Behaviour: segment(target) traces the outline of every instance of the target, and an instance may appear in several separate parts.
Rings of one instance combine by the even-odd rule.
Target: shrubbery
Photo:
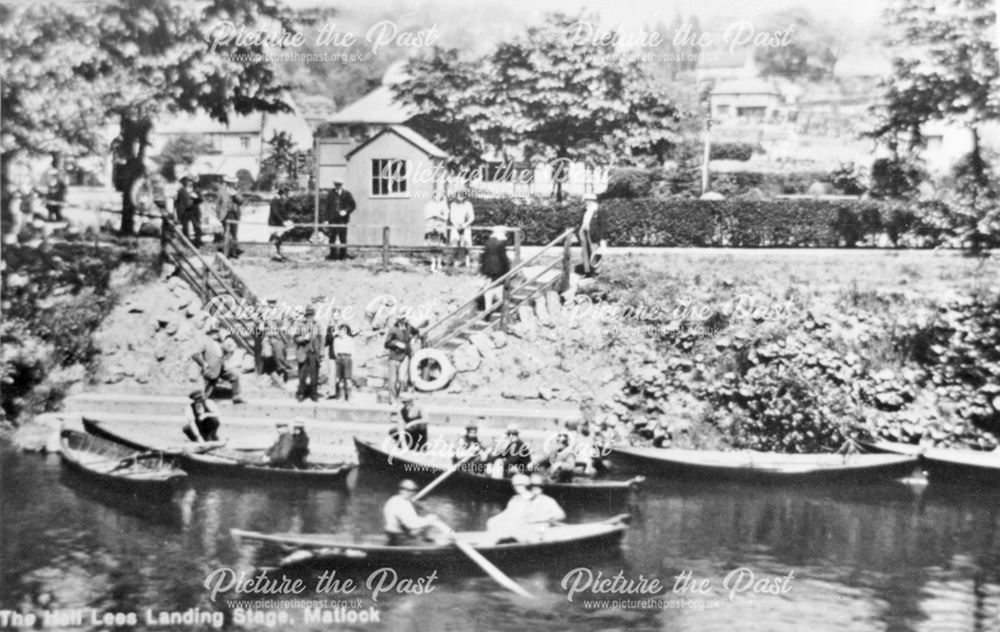
[[[725,160],[746,161],[750,160],[756,148],[753,144],[742,142],[733,142],[729,143],[715,143],[711,145],[710,152],[710,160]]]
[[[609,218],[610,243],[617,246],[696,247],[717,246],[750,247],[851,247],[866,240],[870,242],[885,231],[895,243],[907,235],[925,237],[926,245],[935,245],[933,226],[925,224],[916,213],[878,202],[813,200],[735,200],[711,201],[676,199],[663,200],[643,199],[608,199],[601,203]],[[536,245],[548,243],[567,228],[576,228],[582,219],[583,209],[579,202],[558,203],[547,201],[522,202],[510,199],[474,199],[477,223],[518,226],[524,230],[524,244]]]

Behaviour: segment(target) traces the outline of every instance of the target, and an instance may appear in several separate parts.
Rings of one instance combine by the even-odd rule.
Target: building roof
[[[274,132],[287,132],[295,144],[304,149],[312,146],[312,131],[293,98],[286,94],[284,99],[292,111],[265,114],[258,111],[247,115],[232,115],[227,125],[212,118],[203,112],[173,116],[157,123],[153,133],[162,135],[185,134],[218,134],[261,135],[263,141],[268,142]]]
[[[395,134],[416,147],[428,155],[435,158],[443,159],[447,158],[447,154],[421,135],[410,128],[402,125],[393,125],[383,129],[367,139],[349,151],[346,155],[348,159],[354,154],[378,138],[386,134],[391,133]]]
[[[711,95],[754,94],[780,95],[779,91],[772,82],[758,77],[744,78],[721,82],[712,90]]]
[[[327,119],[329,123],[340,124],[368,124],[401,125],[414,116],[410,109],[397,102],[391,89],[387,86],[381,86],[347,106]]]

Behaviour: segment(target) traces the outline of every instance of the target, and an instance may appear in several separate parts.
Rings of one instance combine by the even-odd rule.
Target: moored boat
[[[919,455],[921,466],[926,471],[929,483],[958,484],[978,484],[995,485],[1000,482],[1000,451],[986,451],[932,448],[926,448],[912,444],[879,441],[863,444],[867,449],[878,452],[907,455]]]
[[[372,443],[354,438],[360,464],[364,467],[421,482],[431,481],[449,469],[450,464],[441,462],[423,453],[408,451],[390,453]],[[543,486],[544,493],[558,500],[567,501],[578,501],[592,499],[626,501],[628,491],[643,482],[642,475],[624,480],[611,480],[604,478],[577,477],[571,482],[546,482]],[[475,472],[465,465],[442,483],[442,487],[461,487],[491,498],[508,499],[514,492],[509,479],[493,477]]]
[[[103,489],[130,492],[148,499],[169,500],[173,493],[186,479],[186,474],[161,453],[136,451],[95,436],[73,430],[63,429],[60,435],[60,456],[67,468],[99,484]]]
[[[905,477],[911,474],[919,462],[915,456],[891,454],[792,454],[751,451],[736,451],[732,452],[645,447],[621,447],[612,449],[609,459],[614,467],[623,471],[681,478],[734,480],[748,482],[804,482],[817,483],[838,482],[846,480],[858,483],[883,481]]]
[[[451,543],[444,542],[410,546],[389,546],[384,535],[365,536],[354,538],[342,535],[320,534],[265,533],[235,529],[230,532],[237,541],[276,546],[282,550],[295,552],[285,558],[283,565],[310,564],[335,564],[339,566],[421,566],[430,568],[449,565],[467,565],[469,562],[464,553]],[[600,551],[619,546],[628,526],[628,516],[624,514],[604,521],[554,526],[540,532],[538,538],[524,542],[510,541],[496,542],[496,536],[487,532],[457,532],[454,539],[466,543],[492,562],[500,564],[511,564],[585,550]]]
[[[312,482],[325,485],[344,482],[356,465],[348,463],[307,462],[307,468],[284,468],[265,465],[260,462],[261,451],[252,452],[227,449],[223,446],[209,446],[212,450],[200,452],[205,447],[199,444],[193,443],[158,447],[172,456],[183,470],[192,474],[245,478],[251,481],[279,481]],[[141,444],[117,432],[101,421],[84,416],[83,422],[84,428],[93,435],[133,449],[145,450],[158,449],[154,446]]]

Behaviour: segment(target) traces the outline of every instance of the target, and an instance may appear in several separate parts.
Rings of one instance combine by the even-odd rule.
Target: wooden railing
[[[350,242],[345,247],[362,251],[380,251],[383,265],[388,265],[391,253],[396,252],[457,252],[463,248],[459,246],[444,245],[412,245],[392,244],[391,239],[391,227],[387,225],[361,224],[294,223],[286,228],[290,230],[301,227],[319,230],[342,226],[350,228],[381,228],[381,243],[371,244]],[[472,226],[468,228],[473,232],[491,232],[499,228],[512,237],[514,253],[514,265],[520,264],[523,239],[522,228],[502,226]],[[239,226],[270,226],[264,222],[250,222],[239,220],[225,220],[223,234],[223,252],[227,253],[231,252],[231,235],[228,226],[235,223]],[[284,241],[285,245],[306,246],[316,248],[328,248],[332,244],[315,241],[315,236],[308,241]],[[271,242],[239,239],[237,243],[263,245]],[[469,250],[474,252],[482,250],[482,246],[472,246]],[[279,230],[283,227],[275,226],[273,230]]]
[[[500,326],[506,331],[511,313],[521,304],[542,292],[555,287],[561,292],[568,288],[571,271],[571,250],[573,230],[569,228],[527,260],[517,264],[506,274],[485,286],[469,300],[419,333],[424,346],[439,346],[466,332],[478,323],[488,319],[499,310]],[[529,278],[524,276],[523,271],[560,245],[564,248],[562,256]],[[498,288],[502,288],[502,299],[481,310],[477,307],[488,295],[493,295]],[[550,280],[539,284],[538,280],[558,267],[562,271]],[[529,294],[513,297],[517,290],[531,287]]]
[[[255,307],[259,301],[233,271],[224,257],[217,257],[216,263],[221,262],[231,274],[231,281],[222,277],[183,234],[171,218],[162,217],[161,248],[163,256],[173,262],[177,267],[177,272],[198,295],[207,306],[214,299],[227,296],[238,301],[245,300]],[[251,331],[255,324],[249,320],[236,318],[224,311],[211,314],[245,351],[252,352],[254,347]]]

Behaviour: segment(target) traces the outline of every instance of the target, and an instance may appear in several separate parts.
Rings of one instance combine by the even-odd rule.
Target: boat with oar
[[[283,560],[283,566],[320,564],[341,567],[351,566],[358,567],[379,566],[439,568],[443,566],[466,566],[469,561],[467,554],[459,549],[456,543],[466,545],[490,561],[501,565],[521,563],[526,559],[539,560],[587,550],[599,551],[619,546],[628,526],[629,515],[623,514],[603,521],[554,526],[540,532],[537,537],[525,542],[510,540],[498,542],[496,535],[489,532],[455,532],[455,542],[430,542],[421,545],[389,546],[384,535],[375,535],[356,537],[328,534],[265,533],[235,529],[230,532],[237,541],[277,546],[281,550],[292,553]]]
[[[345,482],[347,477],[356,466],[350,463],[307,462],[305,468],[290,468],[270,466],[262,462],[263,450],[238,450],[227,447],[226,442],[174,444],[157,447],[141,444],[112,429],[108,423],[86,417],[82,420],[84,427],[91,434],[134,449],[158,449],[173,456],[179,466],[188,473],[224,477],[236,477],[250,481],[282,481],[312,483],[323,485]]]
[[[633,472],[677,478],[728,480],[767,483],[793,482],[812,483],[830,483],[848,481],[855,483],[882,482],[909,476],[918,464],[916,456],[893,454],[866,454],[855,452],[823,454],[791,454],[754,451],[720,451],[667,448],[619,446],[612,449],[609,459],[614,468],[626,472]]]
[[[882,441],[860,443],[863,447],[875,453],[905,455],[919,458],[921,467],[925,470],[929,483],[960,484],[980,484],[995,485],[1000,482],[1000,451],[986,451],[936,448],[926,448],[919,445]]]
[[[62,461],[68,469],[99,484],[102,488],[133,493],[149,499],[169,500],[175,490],[182,485],[187,475],[173,463],[168,456],[156,451],[138,451],[86,433],[64,428],[60,434],[60,454]]]
[[[419,482],[431,480],[450,468],[451,463],[444,463],[428,454],[411,451],[397,451],[389,452],[373,443],[356,438],[354,440],[361,466],[403,478],[409,478]],[[645,480],[641,475],[622,480],[611,480],[603,478],[575,477],[572,482],[546,482],[543,486],[544,493],[558,500],[569,502],[587,500],[627,500],[628,492]],[[492,498],[507,499],[514,493],[509,479],[497,478],[476,472],[469,468],[462,468],[448,479],[448,486],[452,488],[461,487]]]

